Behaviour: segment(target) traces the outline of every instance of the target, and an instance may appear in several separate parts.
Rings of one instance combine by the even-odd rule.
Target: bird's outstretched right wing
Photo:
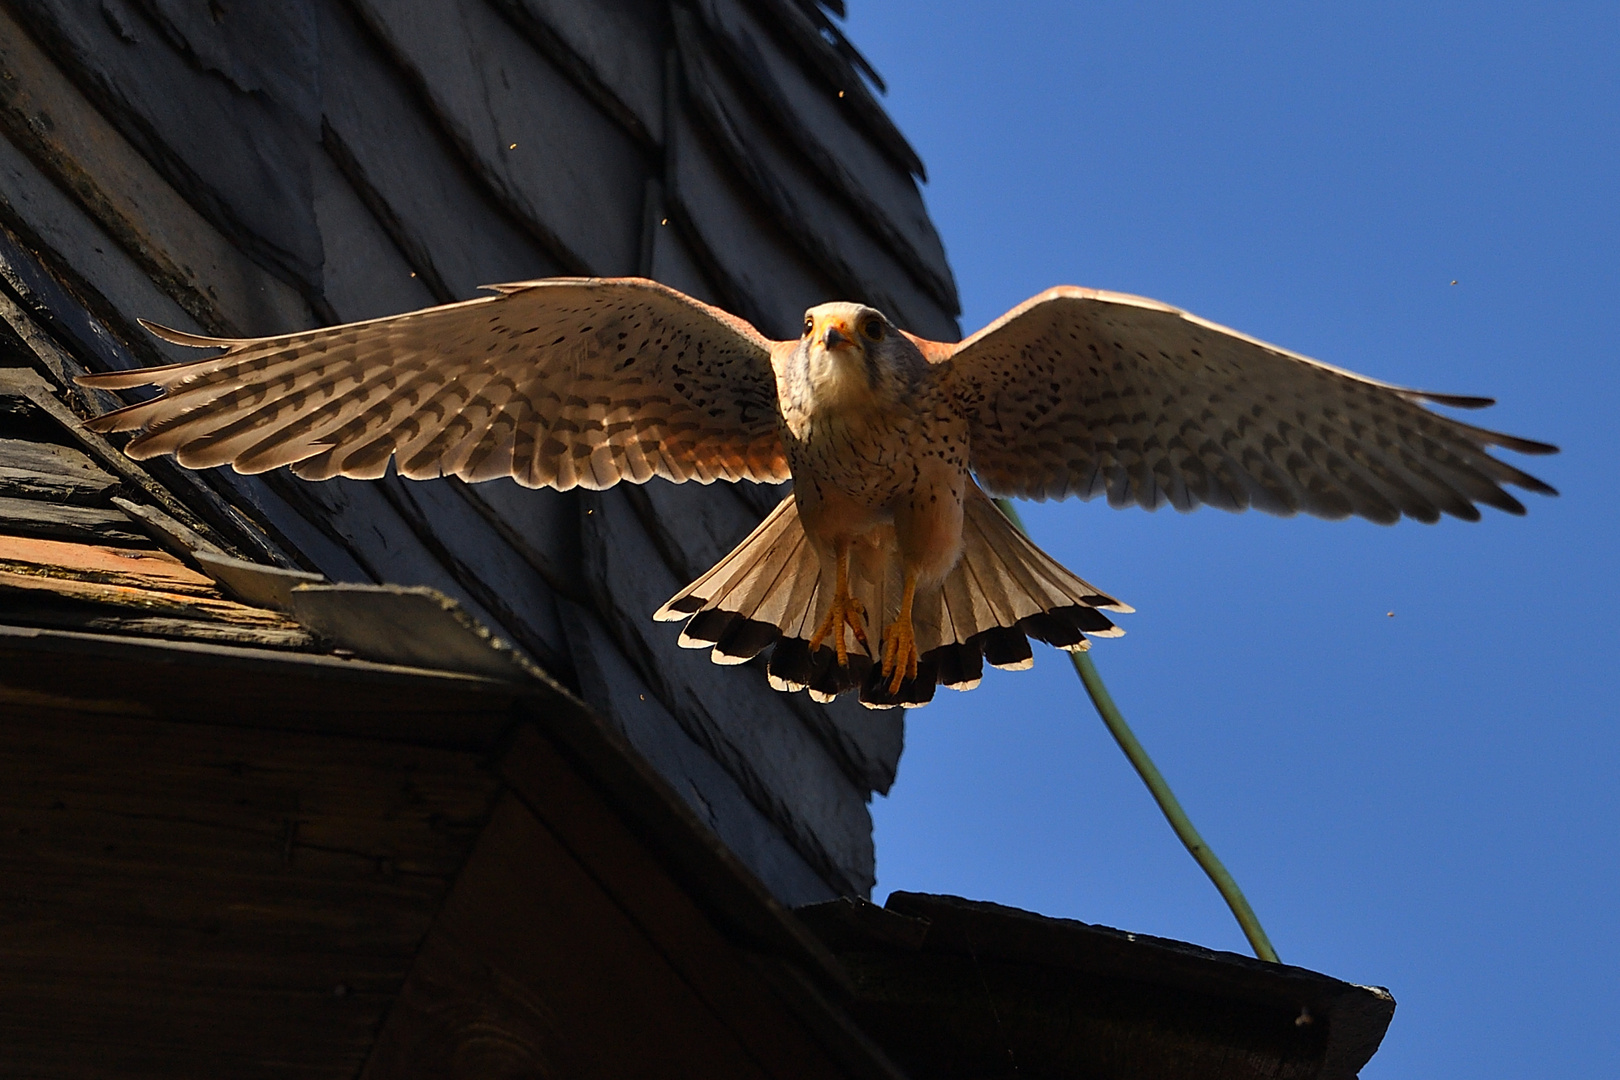
[[[1550,494],[1553,488],[1488,453],[1494,445],[1530,454],[1555,452],[1554,447],[1459,422],[1424,408],[1426,401],[1461,407],[1489,406],[1490,400],[1412,390],[1369,379],[1262,342],[1154,300],[1063,285],[1031,299],[955,347],[926,343],[925,351],[969,417],[971,468],[993,494],[1037,499],[1105,495],[1112,505],[1244,508],[1336,518],[1354,514],[1385,523],[1407,516],[1431,522],[1444,513],[1477,520],[1476,502],[1523,514],[1504,484]]]
[[[189,468],[229,465],[248,474],[290,464],[297,476],[379,478],[393,456],[407,478],[455,475],[469,481],[509,476],[528,486],[607,488],[624,478],[639,483],[651,478],[780,482],[790,476],[776,426],[777,405],[769,342],[749,323],[647,279],[558,279],[495,286],[496,295],[385,318],[267,338],[215,340],[149,325],[159,336],[182,345],[225,348],[222,354],[188,363],[80,377],[82,384],[109,390],[156,385],[164,395],[93,419],[87,426],[99,432],[143,430],[125,449],[138,460],[169,452]]]

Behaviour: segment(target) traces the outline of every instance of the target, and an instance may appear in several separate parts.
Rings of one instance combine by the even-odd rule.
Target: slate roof
[[[804,307],[833,298],[867,299],[919,333],[957,335],[955,282],[918,190],[921,162],[875,101],[872,73],[824,7],[804,0],[302,0],[272,5],[136,0],[0,3],[0,301],[9,335],[4,363],[45,377],[0,442],[1,467],[84,479],[0,501],[0,532],[109,549],[76,557],[60,549],[10,546],[7,560],[57,568],[34,581],[104,578],[97,603],[164,564],[143,617],[33,606],[33,620],[218,640],[258,633],[270,647],[318,647],[284,617],[237,613],[196,557],[210,553],[317,574],[332,582],[429,586],[614,719],[785,900],[800,902],[868,891],[874,874],[867,799],[893,782],[904,720],[772,693],[758,669],[717,670],[646,616],[751,529],[780,492],[658,484],[599,493],[524,492],[513,484],[298,482],[283,474],[192,473],[162,461],[134,467],[109,444],[90,445],[71,419],[115,406],[112,396],[73,389],[74,373],[164,362],[183,354],[140,330],[137,318],[219,335],[253,335],[380,315],[474,295],[481,284],[565,273],[646,274],[740,313],[775,335],[792,335]]]

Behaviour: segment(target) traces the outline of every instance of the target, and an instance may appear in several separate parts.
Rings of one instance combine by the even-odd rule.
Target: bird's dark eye
[[[861,325],[861,333],[870,340],[875,342],[883,340],[885,327],[881,319],[872,317],[865,320]]]
[[[813,333],[814,327],[814,322],[812,316],[806,315],[804,326],[804,335],[808,336]]]

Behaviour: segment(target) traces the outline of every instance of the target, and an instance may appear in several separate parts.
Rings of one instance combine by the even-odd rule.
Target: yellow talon
[[[863,626],[866,615],[864,605],[848,591],[848,550],[847,545],[840,545],[837,554],[837,576],[835,593],[826,616],[809,642],[809,649],[812,654],[829,635],[834,635],[834,646],[839,667],[848,667],[848,650],[843,627],[848,626],[860,644],[870,654],[871,650]]]
[[[902,618],[895,621],[886,631],[883,644],[883,659],[882,674],[890,679],[888,690],[891,695],[897,693],[904,680],[917,677],[919,657],[916,647],[913,627],[910,618]]]
[[[833,636],[837,661],[840,666],[848,666],[848,647],[843,628],[848,625],[862,646],[870,650],[863,623],[866,616],[864,605],[850,594],[839,596],[835,595],[826,617],[810,641],[809,647],[812,654],[829,635]]]
[[[897,693],[904,680],[917,677],[919,661],[912,618],[912,610],[917,580],[916,572],[908,568],[905,575],[904,589],[898,616],[885,633],[883,643],[882,676],[890,678],[888,692],[892,695]]]

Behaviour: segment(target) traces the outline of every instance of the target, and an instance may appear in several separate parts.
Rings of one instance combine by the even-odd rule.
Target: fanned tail
[[[740,545],[653,615],[660,621],[688,620],[679,640],[682,647],[711,649],[711,659],[718,664],[742,664],[774,645],[767,670],[772,687],[785,691],[805,690],[822,702],[854,689],[867,707],[920,706],[932,699],[937,684],[964,691],[979,685],[984,664],[1016,670],[1032,666],[1031,638],[1074,652],[1087,648],[1086,636],[1111,637],[1124,633],[1103,613],[1133,610],[1071,573],[1030,542],[975,485],[969,490],[964,511],[962,557],[941,584],[918,588],[912,616],[920,659],[918,673],[891,695],[872,658],[845,628],[848,668],[837,666],[834,646],[825,643],[812,654],[808,643],[831,603],[833,574],[804,532],[791,494]],[[851,590],[866,608],[873,651],[881,650],[878,633],[896,618],[901,595],[902,570],[892,532],[851,551]]]

